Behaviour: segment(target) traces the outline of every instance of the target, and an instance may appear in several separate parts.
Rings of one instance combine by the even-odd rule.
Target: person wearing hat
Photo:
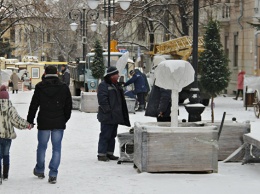
[[[10,163],[10,156],[9,151],[11,146],[12,140],[16,138],[16,134],[14,128],[14,127],[20,129],[31,129],[32,126],[25,119],[21,118],[14,107],[9,99],[9,95],[8,93],[5,85],[1,85],[0,90],[0,108],[1,106],[0,113],[0,173],[2,173],[2,159],[3,161],[3,179],[5,180],[9,179],[8,178]]]
[[[145,108],[145,95],[147,91],[146,83],[143,76],[140,71],[131,70],[130,73],[130,75],[133,77],[127,81],[124,85],[125,86],[127,86],[133,83],[134,85],[134,94],[137,95],[137,99],[139,103],[139,106],[137,111],[143,111]]]
[[[39,108],[38,118],[37,116],[38,136],[37,159],[36,165],[33,171],[34,175],[40,178],[44,178],[45,164],[45,154],[47,147],[49,139],[51,138],[52,146],[52,158],[49,164],[49,177],[48,182],[53,184],[57,182],[58,168],[60,164],[61,154],[61,145],[65,128],[67,123],[71,116],[72,104],[72,99],[70,91],[67,85],[58,78],[57,72],[57,68],[51,65],[46,67],[45,72],[44,79],[36,85],[35,89],[30,105],[27,117],[27,121],[33,125],[36,113]]]
[[[119,76],[119,72],[116,67],[111,66],[107,70],[106,74],[103,81],[99,84],[97,92],[98,103],[99,105],[97,118],[101,125],[101,131],[99,136],[98,149],[98,161],[118,160],[118,156],[114,156],[115,143],[115,139],[117,135],[117,131],[118,125],[130,126],[128,111],[125,98],[124,97],[124,93],[122,87],[119,85],[118,80]]]
[[[62,78],[62,80],[68,87],[70,83],[70,73],[69,69],[67,69],[66,65],[62,65],[61,68]]]

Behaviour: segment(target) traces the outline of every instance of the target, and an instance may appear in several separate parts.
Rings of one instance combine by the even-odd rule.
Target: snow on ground
[[[68,124],[64,135],[62,153],[62,158],[57,184],[51,186],[47,181],[47,176],[44,180],[39,179],[32,174],[36,159],[37,133],[36,127],[30,131],[24,131],[16,130],[18,137],[13,141],[11,149],[11,166],[9,180],[0,185],[0,193],[9,194],[17,193],[22,194],[35,193],[40,194],[45,193],[54,194],[52,193],[99,194],[107,193],[110,194],[165,194],[179,193],[183,194],[188,193],[210,194],[226,193],[231,194],[258,193],[259,189],[258,185],[260,176],[260,164],[253,164],[241,165],[241,163],[227,163],[219,162],[219,172],[211,174],[168,173],[139,173],[133,168],[133,164],[129,163],[124,163],[119,165],[114,161],[106,162],[98,162],[96,157],[97,153],[97,145],[99,133],[99,124],[94,113],[84,113],[73,109],[72,116]],[[226,121],[230,120],[235,116],[240,123],[249,120],[252,125],[252,129],[256,134],[259,129],[260,119],[255,119],[253,108],[249,108],[246,112],[241,100],[236,101],[229,97],[219,97],[215,99],[215,120],[221,120],[224,110],[226,113]],[[26,118],[31,97],[33,93],[32,91],[27,91],[9,95],[14,105],[22,117]],[[153,118],[145,117],[143,111],[130,115],[131,124],[133,125],[135,121],[147,122],[156,120]],[[211,112],[208,106],[202,115],[202,120],[210,120]],[[179,107],[180,112],[179,119],[187,119],[188,115],[183,106]],[[48,164],[51,153],[50,145],[46,155],[46,175],[48,172]],[[119,133],[127,132],[130,128],[119,126]],[[117,143],[115,155],[119,155],[119,146]]]

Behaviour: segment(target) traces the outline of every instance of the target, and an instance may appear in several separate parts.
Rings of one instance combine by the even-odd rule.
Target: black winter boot
[[[3,165],[3,179],[6,180],[8,179],[9,169],[9,165]]]
[[[111,160],[118,160],[119,158],[119,157],[109,154],[107,154],[107,158],[109,158]]]
[[[34,175],[41,179],[45,178],[45,177],[44,173],[40,173],[36,172],[35,168],[34,167],[33,173]]]
[[[102,161],[106,162],[110,160],[109,159],[107,156],[102,156],[98,155],[97,158],[98,156],[98,161]]]
[[[53,177],[49,176],[48,182],[51,184],[56,184],[57,180],[57,177]]]

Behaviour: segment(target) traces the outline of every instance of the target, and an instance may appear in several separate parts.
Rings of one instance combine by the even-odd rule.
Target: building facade
[[[260,20],[260,0],[222,0],[218,3],[211,7],[206,7],[200,10],[200,21],[203,22],[206,18],[205,16],[207,11],[212,11],[212,16],[220,22],[221,30],[221,38],[224,50],[229,59],[229,67],[231,71],[231,79],[227,91],[230,94],[234,93],[237,89],[237,76],[240,70],[244,70],[246,73],[246,75],[259,76],[260,74],[260,62],[259,57],[255,58],[260,54],[259,45],[260,40],[255,35],[257,30],[252,24],[259,24],[258,17]]]

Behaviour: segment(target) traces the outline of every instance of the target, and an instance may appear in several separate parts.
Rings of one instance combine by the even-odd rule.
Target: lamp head
[[[96,9],[99,3],[99,0],[87,0],[88,4],[88,5],[90,8],[91,9]]]
[[[123,10],[127,10],[129,8],[131,0],[118,0],[119,4],[120,2],[120,6]]]
[[[95,32],[97,29],[97,24],[93,23],[90,25],[91,31]]]
[[[78,24],[74,22],[70,24],[71,29],[72,31],[76,31],[78,26]]]

